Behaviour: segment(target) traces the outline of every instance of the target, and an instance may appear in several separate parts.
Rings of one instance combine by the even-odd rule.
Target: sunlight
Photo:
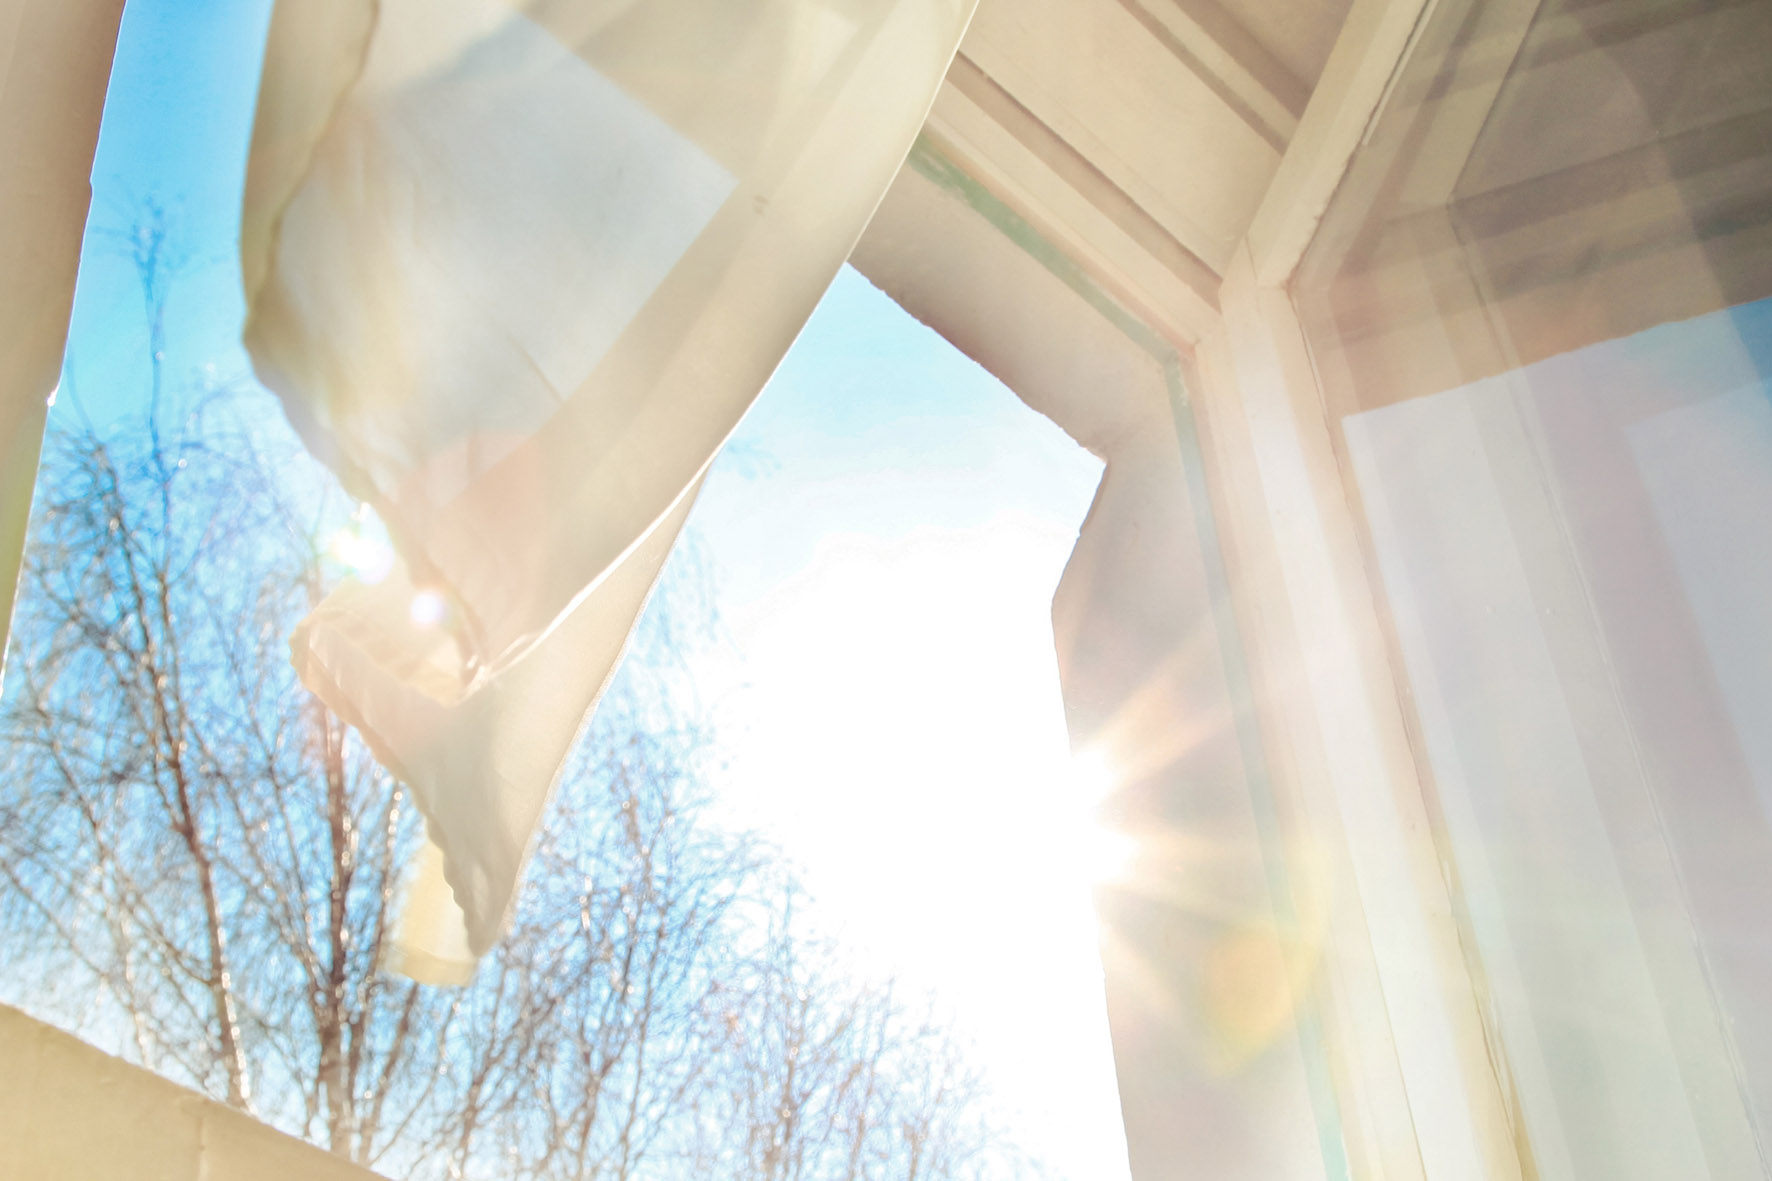
[[[696,684],[716,702],[728,756],[717,807],[739,825],[762,831],[801,871],[814,921],[841,941],[858,972],[895,976],[906,997],[928,995],[985,1067],[991,1091],[1020,1143],[1057,1178],[1124,1180],[1126,1151],[1107,1022],[1094,892],[1132,870],[1132,842],[1098,823],[1101,807],[1129,772],[1110,757],[1071,751],[1051,619],[1053,596],[1102,473],[1102,462],[847,269],[749,417],[700,497],[691,523],[717,581],[725,645],[696,659]]]
[[[1079,875],[1092,885],[1113,884],[1130,878],[1135,870],[1139,851],[1138,844],[1131,836],[1108,827],[1097,818],[1091,818],[1090,823],[1075,835]]]
[[[1110,824],[1103,815],[1103,807],[1117,789],[1121,778],[1108,757],[1099,750],[1084,750],[1072,756],[1065,770],[1061,808],[1071,821],[1066,827],[1075,876],[1090,887],[1126,881],[1132,876],[1139,851],[1138,841]]]
[[[825,539],[802,574],[729,618],[746,658],[748,739],[735,750],[728,803],[765,827],[806,870],[817,908],[843,936],[857,962],[932,993],[994,1062],[1006,1097],[1059,1156],[1082,1162],[1086,1144],[1118,1141],[1119,1115],[1106,1027],[1092,890],[1131,871],[1135,843],[1097,820],[1117,778],[1106,758],[1069,753],[1048,612],[1050,589],[1071,537],[1008,516],[972,530],[924,530],[894,541],[850,535]]]
[[[327,553],[345,567],[361,582],[372,584],[382,581],[391,571],[394,560],[393,550],[385,542],[366,536],[357,528],[346,528],[334,532],[328,542]]]
[[[1108,756],[1099,749],[1089,749],[1075,753],[1069,762],[1068,773],[1071,787],[1092,806],[1098,806],[1107,800],[1117,788],[1120,776]]]

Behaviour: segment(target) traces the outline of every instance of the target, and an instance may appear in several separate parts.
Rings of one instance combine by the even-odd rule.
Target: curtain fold
[[[300,626],[291,647],[302,681],[362,732],[377,756],[412,789],[433,841],[409,897],[393,966],[438,983],[464,981],[501,932],[556,773],[611,674],[711,460],[789,346],[871,215],[920,127],[975,3],[963,0],[280,0],[273,17],[243,213],[242,258],[252,362],[308,445],[388,525],[400,562],[378,583],[346,582]]]

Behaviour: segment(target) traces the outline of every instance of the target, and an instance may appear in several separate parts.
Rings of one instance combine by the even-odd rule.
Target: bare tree
[[[0,989],[130,1057],[361,1163],[403,1176],[547,1178],[929,1178],[1011,1175],[969,1069],[940,1023],[911,1017],[888,986],[858,981],[804,928],[790,877],[755,839],[712,823],[708,807],[715,749],[674,659],[702,612],[695,578],[678,578],[658,609],[558,788],[510,934],[467,989],[434,991],[379,971],[403,871],[421,836],[407,790],[376,767],[355,735],[293,679],[284,637],[340,573],[323,542],[352,512],[294,445],[260,391],[189,393],[163,374],[170,240],[157,214],[122,239],[139,269],[150,328],[150,386],[143,413],[112,431],[59,424],[47,444],[0,722],[0,930],[10,967]]]
[[[806,928],[799,888],[791,878],[778,881],[763,942],[751,964],[741,1003],[729,1010],[729,1047],[737,1066],[723,1077],[725,1122],[744,1136],[722,1168],[703,1175],[770,1181],[804,1181],[815,1178],[869,1181],[1036,1176],[1035,1162],[1014,1153],[993,1117],[979,1072],[929,1003],[904,1003],[895,984],[856,972],[837,945]]]
[[[166,422],[102,439],[88,429],[56,434],[49,445],[5,710],[7,899],[15,935],[82,970],[106,1001],[92,1014],[100,1025],[126,1019],[135,1057],[244,1109],[286,1117],[339,1153],[372,1156],[379,1129],[357,1118],[366,1075],[410,1078],[409,1055],[424,1052],[415,1026],[435,1018],[436,1000],[376,972],[399,868],[416,835],[404,791],[381,775],[340,722],[294,684],[283,649],[290,624],[317,597],[326,576],[310,519],[300,517],[251,434],[218,423],[228,407],[213,403],[166,431]]]

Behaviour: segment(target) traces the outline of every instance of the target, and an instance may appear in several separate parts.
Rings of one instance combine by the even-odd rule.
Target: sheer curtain
[[[304,622],[291,644],[303,681],[362,732],[379,758],[413,790],[434,844],[414,880],[396,966],[427,981],[463,981],[499,935],[557,770],[613,670],[711,460],[787,349],[864,226],[918,131],[974,6],[964,0],[283,0],[273,18],[248,178],[242,247],[252,361],[313,450],[385,521],[401,559],[383,580],[345,583]]]

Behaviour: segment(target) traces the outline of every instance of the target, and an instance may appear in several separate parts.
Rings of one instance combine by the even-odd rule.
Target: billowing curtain
[[[859,235],[919,129],[976,0],[280,0],[272,20],[241,233],[251,359],[310,448],[385,521],[401,560],[378,582],[346,582],[310,615],[291,642],[302,681],[361,732],[379,759],[414,791],[432,840],[410,890],[395,967],[435,983],[464,981],[501,932],[557,771],[611,674],[711,460],[785,352]]]

